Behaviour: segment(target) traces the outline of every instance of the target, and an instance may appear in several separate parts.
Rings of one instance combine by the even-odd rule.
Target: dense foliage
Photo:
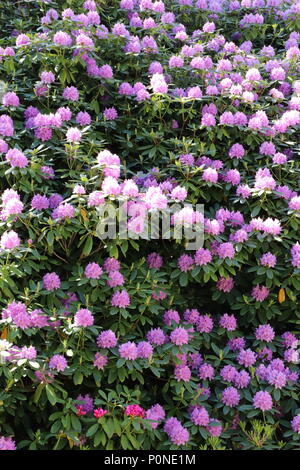
[[[1,160],[0,265],[1,314],[0,327],[0,449],[225,449],[300,449],[299,365],[300,213],[299,176],[300,74],[300,1],[264,0],[221,1],[209,0],[113,0],[43,1],[2,1],[0,12],[0,153]],[[193,251],[188,249],[187,238],[146,237],[148,216],[171,212],[174,203],[181,207],[172,217],[172,224],[193,227],[200,221],[204,227],[204,244]],[[107,203],[128,213],[128,237],[105,238],[99,231],[107,219],[103,210]]]

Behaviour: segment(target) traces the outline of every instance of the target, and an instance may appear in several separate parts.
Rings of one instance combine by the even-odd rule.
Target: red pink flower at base
[[[103,417],[107,412],[108,411],[101,408],[96,408],[98,409],[94,409],[93,413],[95,418],[97,418],[98,419]]]
[[[145,416],[145,411],[141,406],[137,405],[128,405],[125,410],[125,415],[130,417],[132,418],[137,417],[144,418]]]

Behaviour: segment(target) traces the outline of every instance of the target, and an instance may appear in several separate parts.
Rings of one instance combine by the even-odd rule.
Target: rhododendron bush
[[[199,449],[300,449],[299,356],[300,225],[299,158],[300,94],[300,1],[262,0],[221,1],[209,0],[90,0],[46,1],[2,2],[0,12],[0,137],[1,176],[0,239],[1,298],[0,337],[0,450],[16,449]],[[126,237],[116,230],[113,237],[104,237],[100,228],[110,224],[104,213],[104,206],[121,215],[127,212]],[[149,215],[161,218],[176,204],[180,209],[172,215],[169,235],[159,230],[155,237],[145,236]],[[174,226],[195,228],[201,222],[204,242],[191,250],[186,237],[174,237]]]

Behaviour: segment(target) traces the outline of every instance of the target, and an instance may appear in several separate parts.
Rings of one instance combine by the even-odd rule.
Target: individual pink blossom
[[[165,412],[161,405],[157,404],[156,404],[146,411],[146,413],[145,418],[150,420],[153,421],[151,424],[152,429],[156,429],[158,425],[165,417]]]
[[[40,73],[40,77],[42,82],[48,84],[49,84],[53,83],[55,80],[55,76],[53,72],[49,71],[44,71]]]
[[[223,277],[221,277],[217,282],[217,289],[223,292],[229,292],[233,289],[234,285],[234,281],[233,278],[229,278],[227,279]]]
[[[208,363],[204,363],[200,365],[199,370],[199,377],[203,380],[211,380],[214,378],[215,372],[214,368],[209,364]]]
[[[251,295],[255,300],[259,302],[263,302],[269,295],[269,290],[267,287],[258,285],[252,289]]]
[[[77,88],[73,86],[69,87],[66,87],[63,92],[63,97],[68,100],[73,101],[78,101],[79,99],[79,93]]]
[[[7,161],[10,163],[11,167],[16,167],[23,168],[27,166],[28,164],[28,160],[24,154],[19,150],[15,148],[8,150],[5,157]]]
[[[207,427],[206,425],[206,429],[210,434],[212,436],[217,437],[221,435],[222,431],[222,426],[218,420],[212,419],[211,420]]]
[[[102,418],[105,414],[107,414],[108,411],[101,408],[96,408],[98,409],[94,409],[93,412],[94,417],[98,419]]]
[[[148,359],[152,356],[153,352],[153,348],[151,344],[149,342],[145,341],[141,341],[137,346],[137,353],[139,358]]]
[[[189,381],[191,377],[191,371],[189,367],[184,365],[177,365],[174,370],[174,374],[175,378],[178,382],[182,381],[185,382],[189,382]]]
[[[135,360],[138,356],[138,352],[137,347],[135,343],[129,341],[129,342],[123,344],[119,347],[119,351],[120,357],[125,359],[128,360]]]
[[[108,361],[107,357],[99,353],[96,353],[95,356],[94,363],[93,363],[95,367],[97,367],[98,370],[103,370],[105,367]]]
[[[114,348],[117,344],[117,338],[115,334],[112,330],[105,330],[101,332],[97,338],[97,343],[98,347],[103,348]]]
[[[234,331],[237,327],[237,323],[236,319],[234,315],[229,315],[226,313],[220,317],[219,324],[222,328],[224,328],[228,331]]]
[[[264,325],[259,325],[259,326],[255,331],[255,335],[256,339],[267,342],[272,342],[275,336],[275,333],[273,329],[270,325],[266,324]]]
[[[55,290],[60,288],[61,282],[59,277],[56,273],[52,272],[53,273],[48,273],[44,275],[43,280],[43,287],[48,291],[50,291]]]
[[[292,421],[291,424],[292,429],[295,433],[300,434],[300,414],[299,414],[295,416]]]
[[[238,363],[246,367],[250,367],[256,363],[257,357],[256,353],[254,352],[250,349],[242,349],[239,353],[237,357]]]
[[[221,400],[226,406],[232,407],[230,408],[237,406],[239,403],[240,399],[240,395],[236,388],[232,387],[228,387],[223,391],[222,395]]]
[[[271,396],[268,392],[264,391],[258,391],[254,396],[253,400],[253,404],[254,408],[259,409],[263,411],[267,411],[272,409],[273,405],[272,397]]]
[[[189,338],[189,336],[187,330],[181,327],[179,327],[177,328],[171,332],[170,337],[171,342],[179,346],[183,345],[184,344],[188,344]]]
[[[74,323],[76,326],[83,327],[92,326],[94,322],[94,318],[92,313],[90,310],[86,309],[81,309],[77,311],[74,318]]]
[[[64,356],[63,355],[55,354],[56,355],[52,356],[49,362],[49,368],[51,369],[55,369],[59,372],[63,372],[68,366],[67,362]]]
[[[0,240],[0,246],[2,250],[11,250],[20,246],[21,241],[18,235],[15,231],[11,230],[3,233]]]
[[[277,260],[276,256],[269,252],[267,253],[265,253],[260,259],[260,261],[261,265],[265,266],[269,268],[271,268],[275,267]]]
[[[118,117],[118,113],[116,109],[113,107],[109,108],[105,108],[104,112],[103,113],[105,119],[108,120],[114,120]]]
[[[112,297],[111,304],[114,307],[125,308],[129,306],[130,304],[130,297],[126,290],[122,290],[122,291],[115,292]]]
[[[0,436],[0,451],[4,451],[7,450],[9,451],[16,450],[16,444],[14,440],[10,437],[8,437]]]
[[[81,131],[77,128],[76,128],[72,127],[74,128],[69,128],[66,134],[66,138],[68,142],[72,143],[76,143],[80,142],[82,135]]]
[[[232,158],[242,159],[245,154],[245,150],[244,147],[240,144],[236,143],[238,144],[234,144],[229,150],[229,156]]]
[[[202,406],[196,406],[191,413],[190,418],[191,416],[191,421],[197,426],[207,426],[209,423],[209,415],[206,409]]]
[[[209,333],[212,331],[214,323],[212,318],[208,315],[207,314],[205,315],[199,315],[198,317],[195,321],[197,331],[201,333]],[[192,319],[191,316],[190,314],[188,318]]]
[[[15,92],[8,92],[4,94],[2,98],[2,102],[3,106],[9,106],[18,107],[20,103],[20,102],[19,98]]]

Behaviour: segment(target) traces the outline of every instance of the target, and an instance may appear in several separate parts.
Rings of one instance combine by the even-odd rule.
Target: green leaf
[[[126,449],[130,448],[130,447],[127,437],[123,434],[121,437],[121,446],[122,450],[126,450]]]
[[[115,416],[113,419],[113,421],[115,433],[119,436],[121,435],[121,427],[119,422]]]
[[[281,395],[280,391],[279,389],[275,389],[274,393],[274,397],[277,402],[280,401]]]
[[[57,398],[54,390],[48,383],[45,387],[46,392],[47,396],[48,399],[52,406],[54,406],[56,404],[57,400]]]
[[[111,247],[109,251],[110,256],[115,258],[117,259],[119,254],[118,249],[119,248],[115,245]]]
[[[88,236],[83,248],[82,255],[87,256],[89,255],[92,249],[93,245],[93,240],[92,236]]]
[[[47,241],[50,246],[52,246],[54,242],[54,235],[52,231],[49,231],[47,235]]]
[[[71,421],[72,427],[75,431],[80,433],[82,428],[81,423],[77,416],[76,417],[73,413],[71,416]]]
[[[260,205],[256,205],[252,211],[251,214],[252,217],[256,217],[259,213],[261,209],[261,206]]]
[[[92,425],[88,430],[86,434],[87,437],[91,437],[92,436],[98,431],[99,427],[99,423],[96,423]]]
[[[39,400],[42,392],[45,386],[45,384],[44,383],[40,383],[37,388],[34,394],[34,398],[33,399],[34,403],[38,403]]]
[[[83,375],[80,370],[81,369],[77,369],[74,374],[73,379],[74,384],[77,385],[81,384],[83,381]]]
[[[185,272],[181,273],[181,274],[179,278],[179,284],[183,287],[187,286],[188,282],[188,276],[186,272]]]
[[[100,430],[95,434],[94,441],[93,443],[95,448],[99,446],[100,442],[102,441],[103,435],[104,434],[102,430],[101,432]]]
[[[139,443],[133,435],[128,432],[127,433],[126,435],[127,437],[131,443],[134,449],[138,449],[140,448],[140,444]]]

